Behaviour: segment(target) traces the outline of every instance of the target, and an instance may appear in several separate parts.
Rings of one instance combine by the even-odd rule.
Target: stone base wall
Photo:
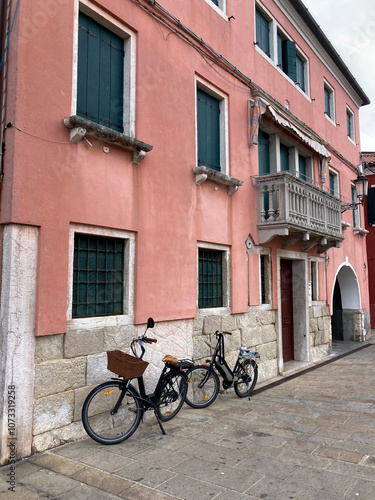
[[[37,337],[36,341],[33,434],[32,449],[33,453],[51,448],[67,442],[86,437],[81,421],[81,411],[84,400],[93,387],[113,376],[107,369],[106,350],[119,349],[129,353],[130,340],[144,333],[145,325],[123,327],[109,327],[86,330],[72,330],[62,334]],[[171,354],[180,358],[191,358],[196,362],[203,361],[210,357],[215,341],[215,330],[230,331],[234,335],[226,337],[225,352],[229,366],[233,367],[238,354],[238,347],[247,346],[262,353],[259,368],[259,381],[275,377],[277,373],[277,349],[274,311],[258,311],[245,314],[224,316],[210,316],[203,318],[170,322],[157,323],[148,335],[159,340],[156,344],[147,345],[144,359],[150,363],[145,374],[146,390],[152,392],[163,366],[162,359],[165,354]]]
[[[328,305],[324,303],[316,304],[310,306],[309,311],[310,354],[310,361],[316,361],[330,354],[332,347],[331,318]]]

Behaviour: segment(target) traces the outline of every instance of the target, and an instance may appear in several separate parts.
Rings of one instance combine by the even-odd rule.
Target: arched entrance
[[[361,341],[363,336],[362,315],[359,286],[357,278],[351,266],[347,265],[343,265],[340,269],[336,277],[335,283],[332,296],[332,314],[331,318],[332,334],[332,338],[337,340],[352,341]]]

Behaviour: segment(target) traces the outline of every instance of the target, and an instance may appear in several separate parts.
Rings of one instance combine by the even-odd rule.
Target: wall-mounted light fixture
[[[356,209],[359,205],[363,205],[365,199],[368,195],[368,180],[363,173],[363,169],[362,164],[358,166],[359,173],[356,179],[352,181],[355,187],[356,191],[356,201],[351,203],[342,203],[341,212],[352,209]]]

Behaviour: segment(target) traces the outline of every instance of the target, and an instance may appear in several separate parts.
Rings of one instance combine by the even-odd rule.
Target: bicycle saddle
[[[175,357],[171,355],[167,355],[161,360],[165,363],[168,363],[172,365],[176,365],[178,361],[179,360]]]

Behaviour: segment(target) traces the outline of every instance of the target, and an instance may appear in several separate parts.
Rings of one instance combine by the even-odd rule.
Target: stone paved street
[[[7,476],[10,467],[0,468],[0,500],[10,499],[35,500],[41,499],[78,500],[113,500],[117,499],[152,500],[184,499],[189,500],[340,500],[344,499],[375,500],[375,345],[370,345],[358,351],[276,386],[268,386],[257,392],[250,401],[237,398],[233,390],[221,395],[212,406],[204,410],[194,410],[185,406],[175,419],[165,425],[167,435],[163,437],[154,418],[147,419],[130,439],[119,445],[105,447],[89,439],[76,443],[72,443],[34,456],[16,464],[16,495],[8,491]]]

